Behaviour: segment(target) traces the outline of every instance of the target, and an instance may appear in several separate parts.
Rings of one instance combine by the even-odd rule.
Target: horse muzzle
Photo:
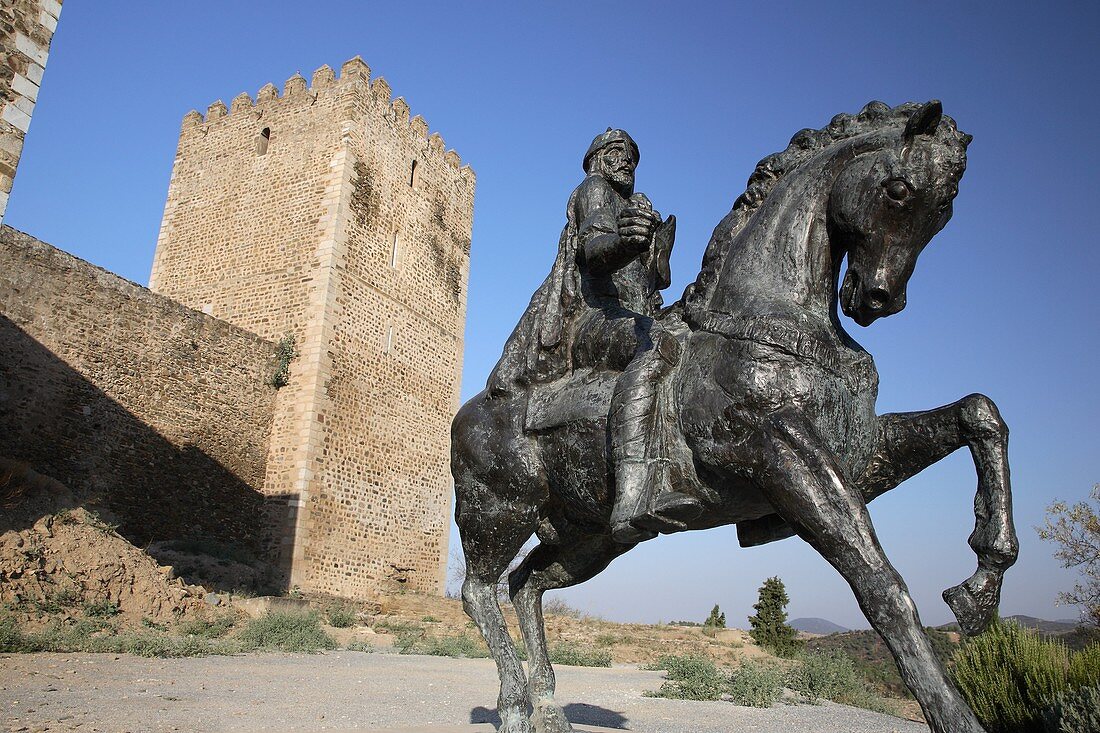
[[[864,282],[856,269],[849,267],[845,275],[839,294],[839,301],[843,312],[861,326],[866,327],[879,318],[895,314],[905,308],[906,300],[904,290],[898,295],[894,295],[889,288],[881,284]]]

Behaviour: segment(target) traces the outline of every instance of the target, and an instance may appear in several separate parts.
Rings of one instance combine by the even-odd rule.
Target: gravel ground
[[[276,654],[176,659],[146,659],[127,655],[45,654],[0,656],[0,715],[5,731],[307,731],[372,730],[496,722],[496,673],[492,661],[373,653],[335,652],[321,655]],[[838,705],[781,705],[771,709],[744,708],[723,702],[693,702],[642,697],[642,692],[659,688],[663,673],[625,667],[606,669],[560,666],[558,670],[558,699],[574,723],[654,733],[736,733],[929,733],[925,725]]]

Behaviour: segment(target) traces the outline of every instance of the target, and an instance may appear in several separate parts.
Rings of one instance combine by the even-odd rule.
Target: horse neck
[[[838,158],[847,156],[830,155],[820,166],[812,159],[779,183],[760,207],[735,235],[719,267],[708,311],[742,316],[748,308],[753,316],[765,316],[769,308],[783,310],[794,308],[828,322],[835,307],[838,269],[844,253],[831,247],[826,224],[828,193],[843,164]]]

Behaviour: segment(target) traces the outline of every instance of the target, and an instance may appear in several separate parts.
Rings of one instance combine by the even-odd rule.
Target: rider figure
[[[663,305],[659,291],[670,284],[668,261],[672,246],[674,217],[665,223],[644,194],[634,192],[635,170],[640,157],[637,145],[625,131],[609,129],[594,139],[582,161],[586,177],[571,195],[557,261],[506,346],[500,363],[490,378],[490,390],[508,390],[508,382],[529,383],[550,381],[577,368],[590,367],[621,371],[615,386],[609,418],[616,489],[611,521],[613,538],[626,544],[654,537],[660,531],[674,531],[703,509],[697,499],[670,489],[667,457],[661,455],[658,392],[661,382],[678,363],[681,349],[674,335],[655,319]]]

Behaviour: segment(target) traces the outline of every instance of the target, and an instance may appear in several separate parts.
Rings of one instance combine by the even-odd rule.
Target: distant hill
[[[845,632],[850,630],[844,627],[822,618],[810,617],[808,618],[800,618],[789,621],[788,625],[797,630],[812,634],[825,635],[840,632]]]
[[[1059,635],[1074,631],[1081,625],[1075,620],[1061,620],[1051,621],[1025,615],[1015,615],[1002,618],[1006,621],[1014,621],[1023,627],[1036,630],[1043,634],[1050,635]],[[958,624],[953,622],[936,627],[941,630],[954,631],[959,631]]]

